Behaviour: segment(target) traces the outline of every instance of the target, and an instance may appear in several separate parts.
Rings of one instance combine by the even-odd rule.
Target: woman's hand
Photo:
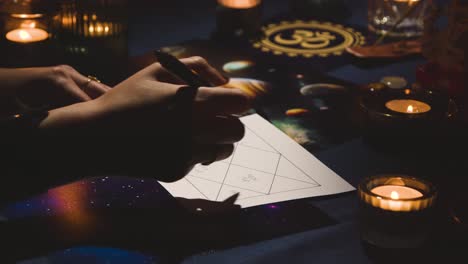
[[[13,69],[0,69],[0,79],[2,83],[0,91],[0,95],[7,104],[11,106],[10,109],[5,109],[5,111],[12,112],[17,112],[21,111],[20,106],[35,107],[46,107],[50,109],[64,106],[79,102],[88,101],[98,97],[110,90],[110,87],[84,76],[71,67],[66,65],[59,66]]]
[[[46,130],[54,130],[58,134],[65,130],[88,136],[82,146],[87,146],[88,154],[84,153],[84,157],[91,157],[109,172],[124,172],[132,175],[151,176],[164,181],[174,181],[181,178],[197,163],[209,163],[227,158],[233,152],[233,144],[244,136],[244,128],[240,120],[232,115],[243,113],[251,107],[249,97],[240,90],[217,87],[201,87],[197,90],[185,86],[182,81],[168,72],[160,64],[155,63],[132,76],[115,87],[110,91],[95,100],[51,111],[49,117],[41,123],[41,127]],[[181,60],[186,65],[215,86],[221,86],[228,81],[201,57],[194,57]],[[91,165],[92,160],[82,162]],[[94,140],[99,136],[99,141]]]

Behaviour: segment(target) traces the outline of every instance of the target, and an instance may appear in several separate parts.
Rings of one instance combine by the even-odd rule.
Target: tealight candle
[[[375,89],[369,89],[364,93],[360,101],[364,116],[364,137],[365,142],[390,151],[395,151],[403,154],[420,153],[435,145],[427,143],[436,141],[437,144],[445,145],[444,141],[452,128],[453,118],[457,111],[456,107],[449,107],[452,105],[450,98],[442,93],[430,90],[422,89],[391,89],[386,86],[379,90]]]
[[[410,210],[412,202],[403,201],[409,199],[413,199],[422,197],[424,195],[419,191],[409,187],[404,186],[392,185],[386,185],[384,186],[380,186],[376,187],[371,190],[372,193],[378,195],[377,198],[380,202],[379,207],[386,210],[397,211],[401,211]],[[390,198],[390,200],[381,198]]]
[[[409,248],[421,246],[428,237],[431,220],[434,218],[431,216],[432,208],[436,198],[436,192],[433,186],[428,182],[412,177],[401,175],[383,175],[373,177],[366,179],[360,184],[358,192],[361,201],[360,205],[361,235],[364,240],[376,246],[387,248]]]
[[[393,199],[395,200],[402,199],[410,199],[422,197],[423,195],[421,192],[415,189],[408,187],[404,186],[392,185],[386,185],[382,186],[379,186],[372,189],[371,192],[380,196]]]
[[[424,102],[416,100],[410,99],[396,99],[394,100],[388,101],[385,105],[387,108],[393,111],[406,114],[419,114],[429,112],[431,109],[430,105]]]
[[[49,35],[48,34],[45,30],[37,28],[18,28],[20,29],[15,29],[10,31],[6,34],[6,38],[11,41],[13,42],[22,43],[29,43],[42,41],[47,39]]]
[[[36,21],[32,20],[25,20],[19,27],[8,32],[5,37],[9,40],[13,42],[22,43],[29,43],[42,41],[47,39],[49,36],[48,32],[40,28],[36,28]],[[26,16],[28,19],[32,15]],[[23,16],[17,15],[21,18]],[[24,16],[26,14],[21,14]]]

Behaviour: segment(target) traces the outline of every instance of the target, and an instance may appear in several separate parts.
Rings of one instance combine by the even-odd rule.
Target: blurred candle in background
[[[218,3],[221,5],[229,8],[242,9],[252,8],[260,4],[261,2],[261,0],[218,0]]]
[[[218,5],[216,13],[217,27],[213,37],[218,38],[225,39],[242,38],[253,38],[259,34],[261,26],[261,13],[262,0],[218,0]]]
[[[395,99],[397,100],[392,100],[387,102],[385,105],[387,108],[393,111],[406,114],[417,114],[429,112],[431,109],[430,105],[424,102],[416,100],[410,99]]]
[[[6,33],[5,37],[10,41],[20,43],[29,43],[41,41],[46,40],[49,36],[48,32],[42,29],[36,27],[36,22],[32,20],[27,20],[21,24],[19,28],[10,31]],[[28,17],[25,13],[22,17]]]
[[[127,38],[128,26],[128,0],[61,0],[60,7],[60,15],[59,20],[60,28],[58,36],[66,57],[67,63],[84,72],[90,72],[99,77],[100,80],[108,84],[115,84],[123,80],[126,76],[127,71],[126,67],[126,63],[128,59],[128,42]]]

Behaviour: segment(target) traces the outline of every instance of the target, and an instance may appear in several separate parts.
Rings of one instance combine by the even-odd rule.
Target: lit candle
[[[380,196],[388,198],[391,198],[395,200],[402,199],[412,199],[422,197],[423,195],[421,192],[415,189],[408,187],[404,186],[392,185],[385,185],[383,186],[379,186],[372,189],[371,192]]]
[[[387,102],[385,105],[387,108],[393,111],[406,114],[419,114],[429,112],[431,109],[430,105],[421,101],[409,99],[395,99],[397,100],[392,100]]]
[[[48,32],[42,29],[38,28],[36,28],[36,23],[33,21],[27,21],[22,24],[21,24],[20,28],[9,31],[6,35],[7,39],[13,42],[22,43],[29,43],[42,41],[47,39],[49,36]]]
[[[394,0],[394,2],[406,3],[411,4],[415,3],[421,0]]]
[[[361,238],[366,242],[381,248],[415,248],[419,247],[425,243],[429,237],[429,231],[433,226],[434,204],[438,193],[432,184],[421,179],[416,178],[404,175],[381,175],[364,179],[359,186],[358,193],[360,200],[359,221]]]
[[[404,186],[392,185],[386,185],[382,186],[379,186],[372,189],[371,192],[377,195],[377,201],[378,207],[385,210],[396,211],[409,211],[412,205],[413,201],[404,201],[410,199],[415,199],[423,197],[422,193],[416,189]]]
[[[428,201],[434,197],[425,197],[424,191],[430,188],[430,185],[418,179],[398,176],[383,176],[372,179],[368,182],[362,184],[360,188],[360,196],[365,202],[374,207],[390,211],[402,212],[417,211],[428,207],[429,203]]]
[[[229,8],[240,9],[245,9],[252,8],[260,4],[261,0],[218,0],[218,3],[224,6]]]
[[[216,9],[216,20],[217,28],[214,34],[214,38],[219,38],[225,40],[229,39],[252,38],[259,36],[261,33],[262,0],[218,0],[218,5]]]

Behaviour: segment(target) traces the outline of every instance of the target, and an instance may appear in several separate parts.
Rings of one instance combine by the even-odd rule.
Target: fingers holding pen
[[[226,84],[228,80],[217,70],[207,62],[204,58],[197,56],[192,57],[181,59],[179,60],[184,64],[191,70],[195,72],[204,80],[205,80],[213,86],[220,86]],[[175,75],[166,69],[158,63],[151,67],[154,67],[157,77],[159,81],[167,82],[177,84],[185,84],[185,82]]]
[[[217,87],[214,88],[202,87],[198,89],[194,104],[194,115],[195,119],[199,119],[212,116],[224,116],[242,114],[251,108],[252,102],[250,97],[239,89],[232,89]]]
[[[219,86],[223,85],[227,83],[227,79],[217,70],[206,61],[203,57],[195,56],[193,57],[181,59],[181,62],[188,66],[192,70],[196,72],[201,78],[207,81],[214,86]]]

